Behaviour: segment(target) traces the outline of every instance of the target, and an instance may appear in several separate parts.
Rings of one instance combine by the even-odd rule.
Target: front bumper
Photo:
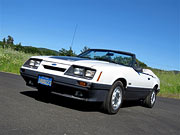
[[[87,82],[85,83],[88,85],[84,86],[79,85],[79,80],[64,77],[40,72],[35,71],[28,69],[21,68],[20,71],[21,76],[23,77],[26,82],[26,85],[37,88],[40,87],[44,87],[49,89],[53,92],[57,93],[62,96],[68,97],[80,100],[88,101],[93,102],[103,102],[105,99],[108,92],[111,87],[111,85],[100,84]],[[38,77],[39,75],[53,78],[53,82],[51,87],[43,86],[37,83],[38,81]],[[78,93],[82,93],[80,95],[76,94]]]

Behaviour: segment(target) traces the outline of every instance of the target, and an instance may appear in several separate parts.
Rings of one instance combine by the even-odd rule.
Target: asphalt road
[[[28,134],[39,135],[52,135],[56,134],[61,135],[71,135],[73,134],[78,135],[82,134],[87,135],[132,135],[150,134],[157,135],[163,134],[173,135],[180,134],[180,100],[171,99],[158,97],[154,108],[150,109],[143,107],[136,103],[132,102],[126,102],[120,110],[118,114],[114,115],[108,115],[102,112],[98,109],[99,105],[81,102],[65,98],[55,95],[51,95],[51,97],[47,100],[40,98],[36,90],[25,86],[25,83],[21,77],[21,76],[5,73],[0,72],[0,135],[24,135]]]

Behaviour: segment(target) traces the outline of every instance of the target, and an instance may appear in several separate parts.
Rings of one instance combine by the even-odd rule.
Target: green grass
[[[160,81],[161,85],[160,83],[161,90],[159,94],[159,96],[168,97],[176,98],[180,99],[180,73],[176,73],[172,71],[165,71],[153,70],[153,71],[160,79]]]
[[[0,71],[9,72],[19,74],[19,70],[22,65],[23,65],[25,61],[31,57],[32,56],[37,54],[29,54],[17,51],[10,49],[4,49],[0,48]],[[180,73],[176,74],[174,72],[166,71],[162,71],[153,69],[153,72],[160,78],[161,84],[161,90],[159,94],[157,95],[165,97],[170,97],[180,99]]]
[[[22,52],[15,51],[11,49],[4,49],[0,48],[0,71],[9,72],[19,74],[19,70],[20,68],[28,58],[29,58],[34,54],[26,54]]]

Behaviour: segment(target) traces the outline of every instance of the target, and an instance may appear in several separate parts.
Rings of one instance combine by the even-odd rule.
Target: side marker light
[[[97,83],[99,81],[102,73],[101,71],[97,80]]]

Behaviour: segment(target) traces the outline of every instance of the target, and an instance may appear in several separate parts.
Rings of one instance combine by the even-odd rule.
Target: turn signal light
[[[79,85],[83,86],[87,86],[87,83],[85,82],[79,81]]]

